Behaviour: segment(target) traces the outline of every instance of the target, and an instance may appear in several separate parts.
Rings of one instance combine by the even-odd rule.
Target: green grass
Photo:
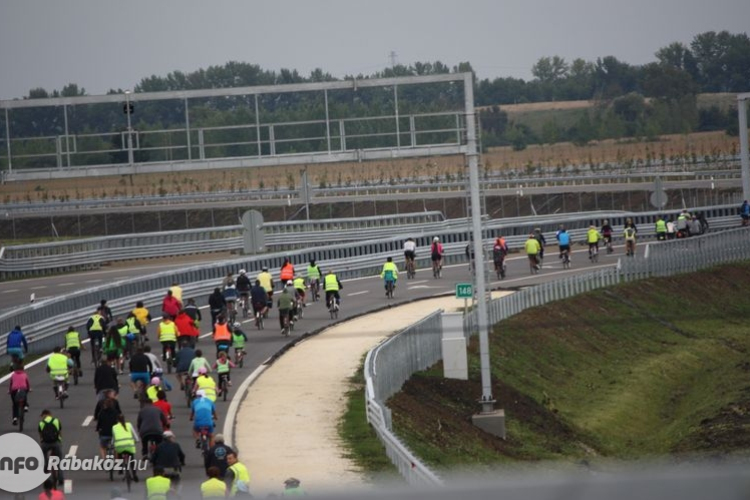
[[[582,108],[580,109],[537,110],[533,111],[515,112],[509,114],[509,120],[519,124],[526,125],[537,134],[541,134],[544,126],[548,123],[554,121],[561,130],[569,128],[578,122],[584,114],[592,112],[592,108]]]

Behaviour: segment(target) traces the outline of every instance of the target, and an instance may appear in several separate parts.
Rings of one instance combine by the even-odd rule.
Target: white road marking
[[[60,283],[57,285],[58,287],[63,286],[68,286],[75,285],[78,283],[72,282],[67,282],[65,283]]]
[[[103,279],[95,279],[91,280],[86,280],[85,283],[95,283],[103,281]]]
[[[30,287],[31,290],[46,289],[47,287],[46,285],[42,285],[40,286]]]
[[[67,455],[65,456],[70,457],[75,457],[77,453],[78,445],[71,445],[70,449]]]
[[[86,427],[90,424],[94,417],[92,416],[87,416],[85,420],[83,422],[82,427]]]
[[[415,286],[410,286],[409,285],[408,290],[421,289],[425,289],[442,288],[446,288],[445,286],[441,286],[423,285],[417,285]]]
[[[8,290],[7,290],[0,292],[1,293],[5,294],[10,293],[14,293],[20,291],[19,289],[10,289]]]
[[[363,290],[365,291],[356,292],[347,294],[347,298],[348,297],[365,294],[370,293],[370,291],[368,290]]]
[[[418,284],[425,283],[429,281],[430,280],[420,280],[416,281],[409,281],[408,283],[413,285]]]
[[[63,489],[63,493],[66,495],[71,495],[73,492],[73,480],[69,479],[65,479],[64,482]]]

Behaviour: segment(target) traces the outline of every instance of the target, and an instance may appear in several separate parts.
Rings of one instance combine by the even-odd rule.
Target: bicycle
[[[614,252],[614,250],[611,237],[607,237],[605,238],[606,246],[606,250],[607,254],[610,254]]]
[[[570,269],[571,265],[570,256],[569,250],[566,250],[563,254],[562,258],[563,268],[566,269]]]
[[[125,465],[123,481],[126,482],[127,491],[130,492],[131,490],[131,485],[135,480],[135,473],[131,469],[131,464],[133,456],[128,452],[124,452],[119,455]]]
[[[236,348],[235,351],[235,365],[236,365],[241,368],[244,366],[244,360],[245,352],[243,348]]]
[[[193,379],[188,372],[187,374],[186,372],[183,385],[187,403],[187,407],[190,408],[192,403],[193,383]]]
[[[64,407],[64,401],[68,396],[65,389],[66,385],[66,377],[61,375],[57,375],[59,376],[55,376],[55,380],[54,387],[57,398],[59,401],[61,410]]]
[[[290,318],[288,313],[287,313],[285,314],[284,315],[283,324],[284,326],[282,330],[282,335],[285,336],[289,336],[292,328]]]
[[[228,301],[226,305],[226,310],[228,321],[229,324],[233,324],[235,322],[237,314],[237,308],[235,302],[236,301]]]
[[[206,427],[202,427],[199,429],[200,437],[199,436],[200,443],[200,447],[202,455],[205,458],[208,454],[210,447],[209,429]]]
[[[115,457],[116,453],[114,445],[114,440],[111,436],[106,448],[105,457]],[[113,462],[113,466],[108,471],[109,478],[110,482],[114,481],[115,464]]]
[[[316,302],[320,299],[320,283],[318,279],[315,279],[310,282],[310,289],[313,301]]]
[[[528,257],[530,269],[530,273],[533,274],[538,274],[540,268],[539,259],[537,255],[535,254],[529,254]]]
[[[143,381],[139,379],[138,379],[135,384],[134,399],[138,400],[141,403],[146,396],[145,389],[145,385]]]
[[[228,387],[229,387],[228,382],[226,376],[220,376],[219,389],[220,390],[222,395],[223,401],[227,401]]]
[[[247,319],[249,315],[249,301],[246,295],[241,295],[240,298],[240,308],[242,312],[242,315],[243,319]]]
[[[46,468],[50,461],[50,459],[53,455],[54,451],[53,449],[48,449],[45,456],[46,459],[45,464],[45,472],[50,473],[50,478],[55,486],[61,484],[60,473],[58,469],[56,468],[48,470]],[[61,458],[63,457],[58,457]]]
[[[635,241],[630,240],[626,240],[626,256],[630,257],[634,256],[635,250]]]
[[[258,330],[263,330],[264,328],[264,318],[265,314],[262,314],[259,310],[255,315],[255,325]]]
[[[167,373],[170,374],[172,373],[174,354],[174,348],[170,343],[164,347],[164,353],[165,363],[167,366]]]
[[[506,274],[506,268],[504,260],[504,257],[500,259],[495,261],[494,260],[495,271],[498,279],[504,279]]]
[[[305,305],[304,301],[300,295],[296,299],[296,315],[297,319],[302,319],[304,315],[304,314],[303,310]]]
[[[436,280],[437,279],[441,278],[442,268],[442,264],[438,261],[432,261],[433,276]]]
[[[593,263],[597,263],[598,261],[598,246],[594,245],[589,247],[589,258],[592,262]]]
[[[336,302],[336,301],[335,297],[331,297],[327,306],[329,311],[330,317],[332,319],[337,319],[338,316],[339,306]]]
[[[71,369],[73,377],[73,382],[76,387],[78,385],[79,375],[79,371],[76,365]]]
[[[395,282],[392,280],[386,280],[385,284],[386,288],[386,295],[388,299],[392,299],[394,298],[394,294]]]
[[[416,273],[415,263],[413,259],[407,259],[406,264],[407,278],[410,279],[414,278]]]
[[[18,432],[23,432],[24,421],[25,419],[27,391],[21,389],[16,392],[14,402],[17,408],[18,420]]]
[[[95,368],[98,368],[100,365],[102,354],[102,339],[96,338],[91,340],[92,352],[92,362]]]

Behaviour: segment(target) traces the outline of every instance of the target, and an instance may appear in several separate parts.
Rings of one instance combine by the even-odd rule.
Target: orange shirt
[[[214,342],[221,341],[231,341],[231,334],[226,323],[216,323],[214,326],[214,333],[213,338]]]

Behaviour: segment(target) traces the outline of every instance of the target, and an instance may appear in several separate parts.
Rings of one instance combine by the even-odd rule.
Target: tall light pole
[[[133,167],[133,148],[132,139],[131,116],[130,90],[126,90],[125,93],[126,99],[125,112],[127,116],[127,137],[128,159],[128,163],[130,167]]]
[[[750,155],[748,143],[747,101],[750,100],[750,93],[738,94],[738,117],[739,123],[740,151],[741,169],[743,192],[743,199],[747,200],[750,199]]]

